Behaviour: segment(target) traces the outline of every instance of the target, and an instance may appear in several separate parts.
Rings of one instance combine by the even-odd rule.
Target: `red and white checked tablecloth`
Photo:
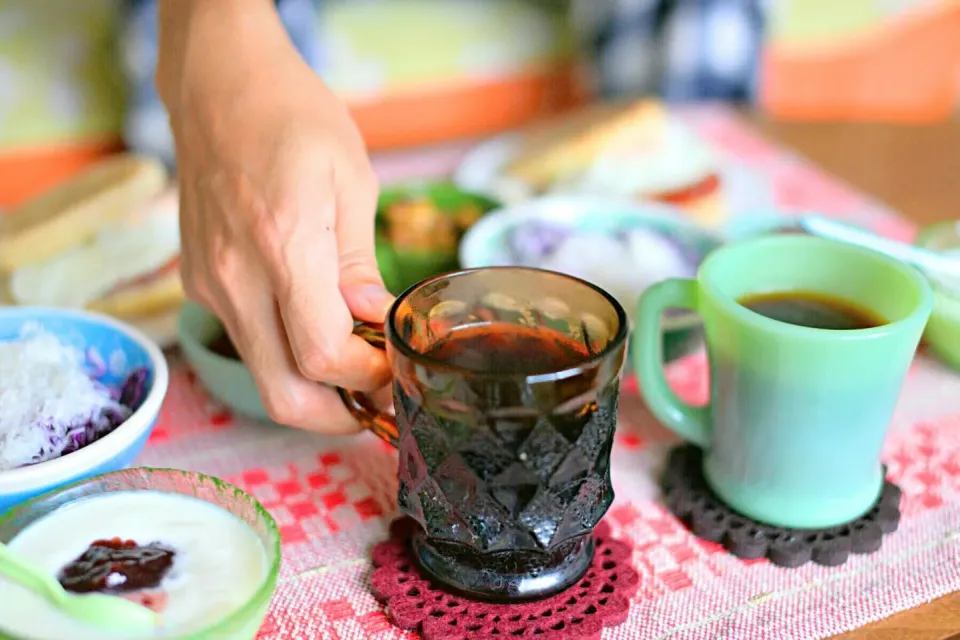
[[[811,565],[792,570],[777,568],[765,560],[742,561],[688,534],[657,500],[656,480],[668,449],[676,440],[651,418],[627,383],[613,456],[613,479],[617,497],[607,516],[615,535],[634,546],[633,562],[641,577],[628,619],[622,626],[604,631],[604,639],[775,640],[819,638],[852,629],[960,588],[960,378],[923,353],[914,361],[883,453],[891,478],[903,488],[903,519],[898,531],[884,539],[883,548],[874,555],[856,556],[838,569]],[[271,610],[259,639],[392,640],[416,636],[393,628],[369,591],[369,548],[384,537],[395,510],[395,454],[370,434],[348,439],[329,438],[245,420],[216,405],[175,354],[170,389],[159,423],[138,463],[203,471],[234,482],[256,496],[278,519],[284,542],[283,565]],[[780,211],[814,210],[867,224],[888,235],[908,239],[914,230],[891,212],[752,134],[726,110],[708,107],[680,114],[720,151],[733,206],[742,215]],[[377,159],[384,180],[449,172],[465,149],[445,148]],[[706,361],[701,353],[674,364],[668,372],[677,391],[690,401],[707,398]]]

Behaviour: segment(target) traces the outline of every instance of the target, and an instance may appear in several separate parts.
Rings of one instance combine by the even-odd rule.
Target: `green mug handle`
[[[708,448],[710,440],[710,407],[695,407],[682,402],[669,386],[663,369],[661,316],[669,308],[680,308],[698,312],[698,284],[695,280],[683,279],[668,279],[652,286],[644,292],[637,304],[636,325],[633,354],[635,368],[641,393],[648,407],[656,418],[667,427],[685,439],[703,448]]]

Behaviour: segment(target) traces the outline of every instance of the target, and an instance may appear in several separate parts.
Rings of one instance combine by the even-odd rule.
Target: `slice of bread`
[[[88,309],[101,312],[121,319],[128,320],[151,316],[179,307],[186,299],[178,269],[172,269],[144,282],[123,286],[87,305]]]
[[[43,261],[68,248],[88,241],[102,225],[125,215],[131,210],[142,206],[160,193],[167,184],[167,173],[163,164],[156,160],[131,154],[122,154],[109,158],[45,193],[29,201],[0,217],[0,273],[7,273],[25,264]]]
[[[125,319],[164,349],[175,346],[178,342],[177,329],[179,314],[179,307],[174,307],[155,315]]]
[[[663,132],[667,117],[666,110],[659,101],[643,100],[625,105],[603,105],[566,118],[531,129],[524,137],[522,150],[505,168],[505,176],[524,182],[536,191],[543,191],[560,178],[584,170],[602,152],[622,138],[633,140],[656,140]]]

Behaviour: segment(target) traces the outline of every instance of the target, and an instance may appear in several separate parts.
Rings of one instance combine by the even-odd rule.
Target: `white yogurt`
[[[84,552],[93,541],[118,537],[145,545],[156,542],[173,549],[175,554],[172,566],[158,588],[166,593],[167,603],[162,615],[162,628],[149,638],[175,637],[194,633],[220,621],[246,604],[262,584],[269,570],[268,559],[259,537],[241,520],[224,509],[202,500],[177,494],[148,491],[124,491],[86,498],[64,506],[26,528],[8,545],[54,575]],[[0,637],[5,632],[34,640],[127,640],[123,634],[112,634],[74,621],[28,591],[0,578]]]

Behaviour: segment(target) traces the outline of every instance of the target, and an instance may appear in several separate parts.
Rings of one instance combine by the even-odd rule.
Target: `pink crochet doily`
[[[602,521],[594,530],[596,549],[591,567],[579,582],[564,592],[543,600],[513,604],[503,604],[474,601],[445,591],[437,584],[423,577],[409,551],[408,540],[417,525],[410,519],[402,518],[392,522],[390,539],[375,546],[371,555],[375,568],[371,581],[375,597],[387,606],[388,619],[400,629],[420,632],[424,640],[476,640],[494,638],[536,638],[540,640],[559,640],[574,637],[590,640],[599,640],[604,627],[616,626],[626,620],[630,602],[639,581],[638,574],[630,565],[631,551],[629,546],[611,537],[610,528]]]

